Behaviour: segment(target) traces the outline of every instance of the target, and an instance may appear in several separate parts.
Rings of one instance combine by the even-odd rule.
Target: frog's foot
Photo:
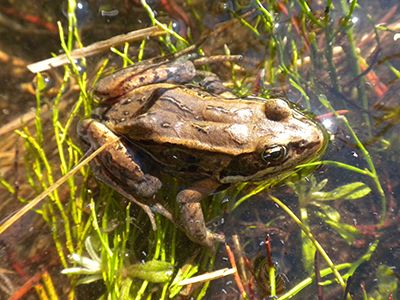
[[[147,205],[139,201],[129,192],[128,192],[122,188],[118,185],[116,185],[111,180],[110,182],[108,177],[102,175],[104,174],[98,170],[102,170],[97,160],[95,159],[91,161],[91,166],[94,173],[96,177],[97,178],[104,183],[110,187],[125,198],[139,206],[147,215],[152,226],[153,231],[157,230],[157,227],[154,215],[150,207],[150,206]]]
[[[226,88],[220,78],[214,73],[207,71],[196,70],[196,76],[201,77],[203,80],[199,83],[200,87],[204,89],[213,94],[215,94],[227,99],[237,99],[237,96],[232,93],[228,88]],[[243,60],[243,55],[216,55],[214,56],[202,57],[194,60],[193,62],[196,67],[201,66],[206,64],[219,63],[223,63],[230,62],[237,63]]]
[[[201,244],[207,247],[212,250],[214,250],[214,247],[217,242],[225,242],[225,236],[222,234],[215,233],[200,225],[200,230],[196,230],[194,233],[190,231],[196,226],[190,225],[189,224],[190,230],[187,230],[186,226],[182,225],[181,223],[176,221],[172,214],[163,206],[159,203],[155,203],[155,204],[151,206],[151,211],[158,214],[162,215],[175,225],[185,232],[188,237],[193,241],[197,243]],[[182,222],[182,217],[180,221]]]
[[[187,236],[193,241],[212,249],[214,248],[216,242],[224,242],[225,240],[224,235],[215,233],[207,229],[201,207],[200,201],[218,187],[219,183],[210,179],[206,179],[196,183],[191,187],[181,191],[177,196],[177,200],[180,206],[180,222]]]
[[[211,72],[205,71],[196,71],[196,76],[200,77],[201,81],[198,83],[199,87],[215,95],[217,95],[227,99],[237,99],[237,96],[235,95],[226,87],[224,85],[220,78],[215,74]]]

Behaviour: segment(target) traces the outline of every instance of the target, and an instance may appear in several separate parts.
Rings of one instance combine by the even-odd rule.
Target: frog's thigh
[[[152,197],[161,187],[161,183],[159,179],[149,174],[145,174],[136,162],[135,153],[131,150],[128,151],[127,147],[113,132],[100,122],[93,120],[86,120],[83,124],[86,134],[82,137],[89,143],[96,148],[112,140],[115,141],[98,155],[91,164],[93,171],[98,179],[115,189],[116,186],[120,187],[128,193],[141,197]]]
[[[224,236],[209,231],[206,227],[200,201],[206,196],[212,192],[218,187],[219,183],[211,179],[207,179],[205,180],[199,181],[190,187],[179,192],[177,196],[177,200],[180,208],[180,222],[188,237],[193,241],[211,248],[213,248],[216,241],[224,241]]]

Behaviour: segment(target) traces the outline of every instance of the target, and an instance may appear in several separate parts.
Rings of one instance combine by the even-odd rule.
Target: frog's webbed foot
[[[126,191],[118,185],[103,174],[104,169],[96,158],[90,162],[91,166],[91,167],[94,174],[96,178],[105,184],[130,201],[134,203],[144,210],[143,211],[147,214],[147,215],[154,231],[158,228],[157,227],[154,214],[149,206],[137,200],[131,193]]]
[[[195,184],[188,188],[179,192],[177,196],[177,200],[179,205],[180,222],[187,236],[193,241],[212,249],[214,248],[216,242],[225,242],[225,237],[221,234],[214,233],[207,229],[202,210],[200,201],[206,196],[212,192],[218,187],[219,183],[211,179],[206,179],[195,183]]]
[[[220,78],[215,74],[211,72],[205,71],[198,71],[197,70],[196,75],[202,79],[198,82],[199,87],[207,91],[212,94],[220,96],[226,99],[237,99],[237,95],[236,97],[227,87],[226,88]]]

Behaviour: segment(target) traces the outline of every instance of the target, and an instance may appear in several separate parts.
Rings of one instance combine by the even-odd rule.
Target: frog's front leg
[[[95,157],[90,164],[95,175],[98,179],[120,193],[122,189],[126,194],[130,194],[135,196],[149,198],[154,196],[161,187],[161,181],[157,178],[149,174],[145,174],[137,163],[136,155],[133,151],[129,151],[122,141],[110,130],[102,123],[92,119],[86,119],[81,122],[78,127],[79,135],[82,139],[91,146],[91,150],[95,150],[104,144],[112,140],[116,141]]]
[[[179,192],[177,196],[178,206],[179,204],[180,221],[181,225],[185,231],[186,235],[193,241],[199,244],[212,248],[214,247],[216,242],[222,242],[225,240],[223,235],[211,232],[206,227],[200,201],[214,191],[221,183],[211,179],[206,179],[196,182],[194,185]]]

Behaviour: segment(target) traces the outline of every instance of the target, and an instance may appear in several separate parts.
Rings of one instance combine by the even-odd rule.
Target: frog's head
[[[220,181],[226,183],[252,181],[259,181],[267,179],[279,179],[293,172],[294,168],[299,165],[318,159],[324,152],[328,140],[326,131],[316,122],[312,118],[289,106],[286,101],[279,99],[269,99],[265,105],[267,118],[261,124],[257,124],[257,134],[254,134],[255,141],[252,150],[234,157],[226,168],[220,173]]]

